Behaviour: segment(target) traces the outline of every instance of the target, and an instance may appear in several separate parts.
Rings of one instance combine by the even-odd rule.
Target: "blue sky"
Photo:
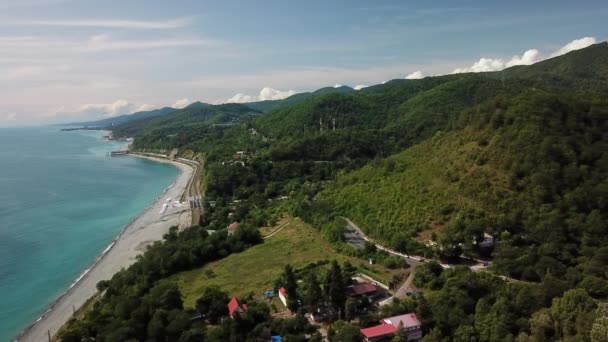
[[[608,38],[608,3],[603,1],[341,1],[133,1],[1,0],[0,5],[0,125],[32,124],[103,117],[170,105],[181,106],[197,100],[212,103],[280,98],[293,93],[339,84],[354,86],[370,85],[396,78],[414,78],[455,72],[497,70],[511,65],[531,63]]]

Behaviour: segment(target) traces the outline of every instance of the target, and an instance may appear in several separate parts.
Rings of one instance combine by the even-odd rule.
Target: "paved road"
[[[377,249],[379,249],[391,254],[404,258],[412,267],[433,259],[427,259],[421,256],[403,254],[376,243],[368,237],[365,234],[361,229],[348,218],[343,218],[347,222],[347,226],[346,230],[349,232],[356,232],[360,239],[365,240],[363,241],[374,243]],[[477,263],[468,267],[475,272],[484,271],[488,271],[488,267],[484,265],[484,261],[475,259],[470,259]],[[507,282],[525,282],[520,280],[512,278],[502,275],[498,275],[498,277]],[[454,267],[454,265],[437,262],[445,269]]]
[[[408,264],[415,266],[420,264],[426,261],[425,257],[411,255],[407,255],[396,251],[382,245],[376,243],[371,239],[354,223],[348,218],[343,218],[347,221],[347,225],[345,234],[347,239],[347,242],[352,244],[349,239],[349,237],[358,243],[363,243],[364,246],[366,241],[367,242],[373,243],[377,249],[382,250],[390,254],[398,256],[405,259]],[[357,238],[352,238],[353,233],[357,235]]]

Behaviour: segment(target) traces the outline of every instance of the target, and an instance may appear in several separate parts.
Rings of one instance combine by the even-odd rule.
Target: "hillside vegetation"
[[[221,285],[242,295],[227,269],[258,261],[275,271],[280,267],[276,260],[263,261],[264,249],[275,246],[279,252],[291,245],[294,253],[311,263],[316,257],[300,249],[309,245],[271,239],[239,254],[224,258],[260,241],[254,227],[271,226],[286,213],[301,218],[322,234],[302,233],[301,238],[326,239],[309,248],[322,259],[328,250],[318,248],[326,243],[348,256],[362,258],[377,252],[371,244],[359,252],[344,243],[344,217],[351,219],[372,237],[397,250],[457,264],[464,256],[491,260],[488,272],[474,272],[464,265],[444,270],[438,263],[429,262],[417,268],[415,284],[425,290],[421,298],[396,302],[376,313],[359,314],[357,326],[335,321],[345,309],[342,273],[337,263],[331,265],[323,292],[330,299],[333,326],[341,327],[332,341],[359,341],[358,327],[368,327],[385,316],[415,311],[422,320],[426,341],[589,341],[608,330],[604,303],[608,297],[608,102],[605,97],[608,86],[608,44],[602,43],[530,66],[513,67],[502,72],[451,75],[414,80],[395,80],[358,91],[328,89],[295,98],[294,102],[253,108],[241,104],[217,105],[196,104],[167,115],[117,127],[116,132],[136,135],[135,149],[165,152],[176,147],[183,156],[194,151],[205,156],[205,208],[200,227],[176,237],[173,233],[130,268],[101,286],[110,290],[89,315],[68,325],[75,338],[116,336],[161,341],[197,334],[197,340],[213,341],[265,339],[267,329],[292,335],[295,341],[320,340],[300,313],[292,321],[270,319],[268,308],[249,297],[256,312],[217,326],[215,318],[200,324],[186,321],[180,289],[190,303],[202,292],[196,309],[206,313],[209,296],[222,309],[228,295],[207,284]],[[292,266],[286,266],[280,280],[289,285],[290,307],[298,311],[297,293],[313,289],[305,304],[307,309],[318,307],[319,282],[311,276],[300,290]],[[207,235],[202,230],[223,230],[233,222],[243,223],[244,236]],[[268,282],[253,274],[243,281],[245,287],[264,287]],[[385,256],[386,265],[404,266]],[[490,245],[481,246],[488,233],[493,239]],[[340,330],[352,333],[348,339],[341,337]],[[175,278],[187,283],[177,287]]]

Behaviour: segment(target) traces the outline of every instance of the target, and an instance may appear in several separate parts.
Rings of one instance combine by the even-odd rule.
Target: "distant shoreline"
[[[126,225],[112,242],[104,249],[91,266],[84,270],[68,288],[55,300],[48,307],[41,317],[28,326],[15,337],[14,341],[47,341],[49,330],[53,337],[57,332],[71,317],[74,309],[78,309],[92,296],[97,292],[96,285],[100,280],[108,280],[118,271],[129,266],[134,262],[137,255],[141,254],[143,250],[142,246],[160,240],[171,226],[190,223],[189,212],[185,210],[174,210],[161,214],[160,210],[165,202],[164,198],[180,198],[186,189],[195,171],[192,167],[184,163],[157,158],[138,155],[132,155],[136,157],[173,165],[180,170],[180,174],[176,177],[175,181],[158,196],[154,202]],[[184,221],[184,213],[187,217]]]

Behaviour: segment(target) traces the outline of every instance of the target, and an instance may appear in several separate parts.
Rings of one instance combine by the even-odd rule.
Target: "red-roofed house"
[[[227,227],[228,233],[229,235],[233,235],[240,227],[240,223],[238,222],[234,222]]]
[[[279,298],[286,308],[287,306],[287,293],[285,288],[282,287],[278,289],[279,294]]]
[[[354,297],[363,296],[371,296],[377,293],[378,292],[378,288],[374,285],[369,283],[359,283],[352,286],[348,287],[346,291],[348,296]]]
[[[365,328],[360,330],[363,335],[366,342],[373,342],[390,341],[397,329],[391,324],[381,324],[373,327]]]
[[[402,315],[387,318],[380,320],[381,324],[377,326],[364,329],[361,329],[361,332],[364,336],[366,342],[373,342],[390,341],[400,324],[402,325],[405,331],[408,341],[419,341],[422,337],[422,333],[421,324],[414,313],[410,313]]]
[[[231,318],[233,317],[234,313],[239,312],[237,313],[241,314],[247,311],[247,305],[245,304],[241,304],[238,299],[237,297],[233,297],[229,303],[228,304],[229,314]]]

